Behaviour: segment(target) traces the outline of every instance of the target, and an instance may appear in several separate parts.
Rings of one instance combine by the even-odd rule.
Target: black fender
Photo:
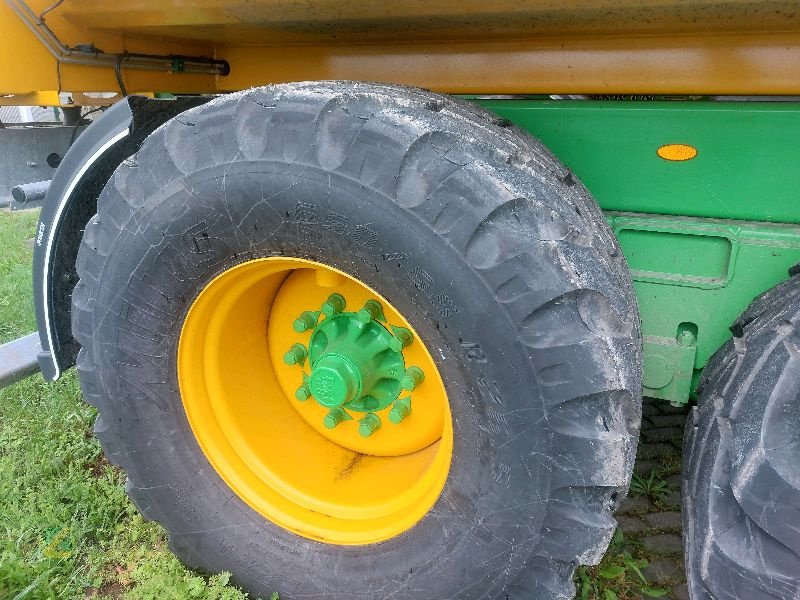
[[[171,99],[152,99],[132,95],[115,104],[82,133],[66,153],[53,178],[44,201],[35,235],[33,267],[33,288],[35,312],[42,351],[37,355],[44,379],[56,380],[64,370],[74,365],[79,347],[71,333],[71,295],[78,280],[75,264],[85,225],[96,212],[98,196],[118,165],[124,160],[137,152],[143,140],[162,124],[184,111],[209,101],[212,97],[186,97]]]

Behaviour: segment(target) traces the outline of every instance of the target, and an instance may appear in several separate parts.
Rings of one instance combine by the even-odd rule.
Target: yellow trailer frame
[[[4,0],[0,5],[0,104],[59,104],[58,92],[120,91],[120,80],[108,60],[98,66],[73,63],[73,54],[88,50],[100,56],[175,55],[224,59],[230,66],[230,74],[187,72],[178,64],[135,68],[124,58],[118,68],[126,92],[214,93],[232,91],[268,83],[324,79],[384,80],[459,94],[683,94],[800,95],[800,11],[795,0],[541,0],[536,2],[464,0],[410,0],[394,3],[359,0],[316,0],[311,6],[287,0],[190,0],[183,2],[136,0],[119,5],[97,0]],[[46,27],[63,45],[67,52],[53,52],[42,40]]]

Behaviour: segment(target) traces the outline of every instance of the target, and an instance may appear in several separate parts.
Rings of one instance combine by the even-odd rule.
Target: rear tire
[[[110,460],[128,471],[128,492],[143,513],[166,526],[173,550],[189,565],[211,571],[230,570],[238,583],[257,596],[279,591],[282,599],[322,597],[333,599],[572,598],[574,567],[599,562],[616,527],[611,514],[626,493],[634,461],[640,419],[641,345],[637,307],[624,259],[598,208],[582,186],[536,140],[470,104],[427,92],[387,85],[325,82],[273,86],[224,97],[180,115],[155,132],[134,156],[119,167],[98,200],[98,214],[87,226],[77,263],[81,280],[74,293],[73,332],[82,347],[77,364],[85,398],[100,409],[96,432]],[[439,500],[424,518],[403,534],[378,544],[343,547],[311,540],[278,527],[239,499],[210,465],[189,427],[179,391],[175,359],[181,326],[194,298],[219,274],[239,264],[270,256],[287,256],[323,262],[366,284],[392,303],[426,342],[443,377],[452,412],[454,447],[449,477]]]
[[[735,336],[717,352],[707,366],[700,383],[698,406],[690,413],[684,447],[683,512],[687,577],[692,600],[779,599],[793,600],[800,597],[800,441],[800,337],[797,330],[800,317],[800,278],[794,277],[757,298],[731,328]]]

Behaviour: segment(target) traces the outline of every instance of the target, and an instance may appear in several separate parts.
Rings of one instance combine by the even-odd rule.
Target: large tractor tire
[[[73,303],[73,333],[82,346],[77,368],[86,399],[100,410],[95,430],[110,460],[128,472],[127,490],[141,512],[168,529],[172,550],[191,567],[232,572],[236,582],[255,595],[326,599],[571,598],[574,567],[599,562],[616,526],[611,514],[627,491],[640,422],[641,345],[637,307],[624,260],[596,205],[579,182],[534,139],[473,105],[424,91],[378,84],[324,82],[272,86],[223,97],[179,115],[152,134],[109,180],[83,238]]]
[[[711,359],[700,382],[698,406],[690,413],[684,451],[683,515],[686,546],[685,561],[692,600],[776,599],[795,600],[800,597],[800,357],[800,278],[794,277],[757,298],[731,328],[734,335]]]

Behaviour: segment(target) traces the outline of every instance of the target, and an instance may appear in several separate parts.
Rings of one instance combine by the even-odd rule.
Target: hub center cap
[[[334,408],[357,399],[361,395],[362,385],[362,376],[358,368],[347,358],[337,355],[327,355],[320,358],[314,366],[310,379],[310,385],[311,393],[318,403],[329,408]]]
[[[403,350],[413,343],[413,335],[409,329],[387,324],[381,304],[376,300],[370,298],[358,312],[344,312],[346,301],[342,295],[334,293],[323,304],[320,311],[303,311],[292,325],[297,333],[311,333],[307,348],[302,344],[294,344],[284,356],[285,364],[303,367],[302,383],[295,393],[295,398],[303,403],[312,397],[320,405],[330,410],[322,420],[326,428],[333,429],[343,422],[353,420],[351,413],[363,413],[358,422],[358,433],[363,437],[371,437],[383,424],[379,411],[387,411],[384,417],[397,426],[411,415],[411,396],[400,397],[403,390],[411,393],[424,379],[424,373],[416,365],[406,368]],[[310,375],[305,372],[306,361],[310,369]]]

